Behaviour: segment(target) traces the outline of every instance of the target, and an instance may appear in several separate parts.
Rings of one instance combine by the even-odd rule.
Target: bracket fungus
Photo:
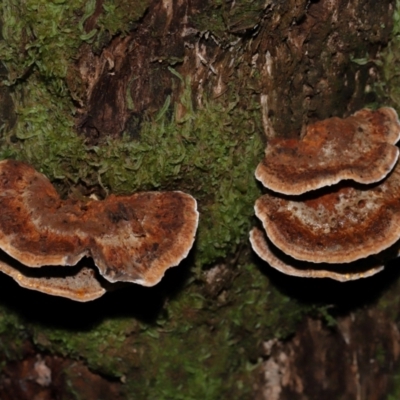
[[[13,278],[21,287],[41,292],[47,294],[64,297],[77,301],[84,302],[94,300],[105,294],[107,290],[112,289],[111,284],[107,285],[100,281],[96,276],[96,272],[91,268],[84,266],[81,268],[68,268],[67,270],[56,267],[30,268],[25,266],[9,257],[5,257],[5,253],[2,253],[0,263],[0,271]]]
[[[182,259],[186,257],[193,244],[198,223],[197,203],[193,197],[182,192],[144,192],[126,196],[118,196],[112,195],[101,201],[91,200],[86,202],[73,200],[62,200],[48,179],[28,165],[17,161],[5,160],[0,162],[0,206],[2,210],[0,217],[0,248],[11,257],[28,267],[57,266],[73,266],[86,255],[92,257],[101,275],[110,282],[132,282],[145,286],[153,286],[159,282],[168,268],[178,265]],[[22,277],[18,282],[32,288],[36,285]],[[16,273],[11,273],[9,268],[2,266],[0,270],[12,276],[18,281]],[[84,276],[87,281],[89,275],[84,268],[78,275],[80,279]]]
[[[399,150],[395,145],[400,137],[400,124],[395,109],[385,107],[375,111],[364,109],[345,119],[334,117],[307,126],[305,136],[300,139],[274,139],[269,141],[263,161],[256,168],[256,178],[261,181],[264,186],[276,192],[289,195],[297,195],[316,189],[335,184],[342,180],[350,179],[363,184],[368,184],[380,181],[390,172],[397,161],[399,154]]]
[[[371,257],[366,260],[362,260],[352,263],[351,270],[344,264],[325,264],[327,263],[316,264],[297,260],[289,256],[272,244],[266,236],[265,232],[258,228],[253,228],[250,233],[250,240],[252,247],[258,256],[265,261],[272,267],[285,274],[298,277],[325,278],[330,278],[341,282],[354,280],[371,276],[383,270],[384,266],[377,260]]]
[[[265,234],[256,227],[250,234],[250,241],[255,252],[273,267],[289,275],[313,277],[327,277],[341,281],[352,280],[373,275],[383,269],[382,262],[374,256],[397,244],[400,237],[400,167],[397,162],[399,152],[395,144],[400,136],[400,124],[395,111],[390,108],[382,108],[376,111],[362,110],[346,119],[333,118],[310,125],[304,138],[298,141],[281,140],[272,144],[263,161],[258,167],[256,175],[269,190],[255,202],[255,213],[262,223]]]

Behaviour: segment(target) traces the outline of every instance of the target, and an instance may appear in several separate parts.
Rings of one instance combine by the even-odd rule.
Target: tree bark
[[[3,33],[0,56],[4,64],[0,94],[1,158],[12,157],[32,163],[51,178],[64,196],[87,196],[147,189],[187,190],[198,199],[201,218],[197,243],[187,260],[169,272],[156,288],[129,287],[89,304],[77,304],[20,289],[6,277],[0,277],[0,357],[4,366],[0,381],[0,398],[32,399],[38,392],[44,398],[100,398],[215,399],[222,398],[284,400],[289,399],[382,399],[395,388],[399,351],[397,273],[392,269],[366,281],[344,284],[311,281],[283,276],[258,260],[248,246],[248,231],[254,223],[253,204],[262,191],[252,175],[269,137],[298,137],[308,123],[334,116],[344,117],[367,105],[388,102],[379,89],[384,76],[378,60],[392,36],[394,0],[375,2],[364,0],[245,0],[241,1],[163,0],[60,2],[21,5],[10,0],[1,5]]]

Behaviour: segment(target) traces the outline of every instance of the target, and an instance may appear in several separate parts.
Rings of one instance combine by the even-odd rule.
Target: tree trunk
[[[283,276],[258,259],[248,245],[248,232],[255,223],[253,205],[262,192],[254,177],[255,166],[262,158],[266,140],[273,137],[298,137],[308,123],[334,116],[347,116],[360,108],[387,104],[397,107],[395,91],[390,85],[398,74],[393,63],[399,45],[391,35],[398,32],[393,24],[394,0],[373,1],[363,0],[244,0],[234,1],[176,0],[112,0],[34,1],[4,0],[0,6],[2,17],[0,109],[0,158],[16,158],[30,163],[48,176],[64,197],[104,196],[143,190],[181,190],[192,194],[199,201],[200,223],[195,247],[181,265],[168,272],[162,282],[152,289],[132,285],[85,305],[21,289],[7,277],[0,276],[0,344],[3,369],[0,381],[1,399],[61,398],[66,399],[222,399],[384,399],[391,392],[395,399],[399,349],[398,274],[393,266],[379,276],[344,284],[324,280],[314,281]]]

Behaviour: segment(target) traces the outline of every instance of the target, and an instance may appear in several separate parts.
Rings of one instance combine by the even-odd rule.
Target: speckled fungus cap
[[[256,201],[255,210],[257,217],[261,220],[267,235],[274,245],[285,253],[296,259],[317,263],[348,263],[378,253],[394,244],[400,237],[400,168],[398,164],[389,177],[380,183],[372,186],[352,185],[340,185],[297,197],[278,195],[269,192]]]
[[[97,299],[106,293],[106,288],[99,282],[93,269],[87,267],[83,267],[76,270],[75,267],[73,272],[68,270],[72,268],[62,268],[64,275],[56,274],[52,277],[48,269],[60,269],[56,267],[29,268],[13,260],[6,262],[3,253],[0,257],[0,271],[11,277],[22,287],[51,295],[58,296],[81,302],[85,302]],[[46,272],[42,271],[46,268]]]
[[[316,189],[335,184],[342,180],[350,179],[363,184],[368,184],[380,181],[392,170],[398,158],[399,150],[395,145],[400,136],[400,124],[395,109],[385,107],[375,111],[364,109],[345,119],[335,117],[309,125],[303,138],[298,140],[292,139],[272,139],[268,143],[263,161],[259,164],[256,170],[256,178],[261,181],[264,186],[276,192],[289,195],[298,195]]]
[[[377,260],[370,256],[367,260],[361,260],[348,264],[318,264],[296,260],[284,253],[271,243],[271,241],[266,237],[265,232],[258,228],[253,228],[250,233],[250,241],[253,249],[259,257],[265,261],[273,268],[287,275],[299,277],[318,278],[328,278],[342,282],[354,280],[369,277],[383,270],[384,266]]]
[[[67,200],[61,200],[54,188],[47,178],[26,164],[10,160],[0,161],[0,248],[26,266],[35,267],[46,265],[74,265],[84,256],[88,255],[92,257],[101,274],[110,282],[122,281],[133,282],[146,286],[152,286],[159,282],[167,269],[180,263],[187,255],[193,243],[198,223],[197,203],[192,196],[181,192],[146,192],[117,197],[112,195],[102,201],[95,200],[86,202]]]

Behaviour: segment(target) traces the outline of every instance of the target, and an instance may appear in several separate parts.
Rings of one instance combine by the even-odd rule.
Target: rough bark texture
[[[359,109],[366,104],[365,87],[372,82],[370,66],[361,67],[350,60],[361,58],[374,59],[382,44],[386,43],[391,30],[392,0],[373,4],[368,1],[320,1],[298,0],[286,2],[249,2],[250,14],[246,14],[246,4],[225,3],[218,6],[204,1],[158,2],[151,4],[140,25],[127,36],[114,38],[100,50],[87,45],[81,48],[79,58],[71,73],[73,77],[79,76],[86,91],[81,97],[81,111],[80,130],[90,137],[117,136],[127,129],[131,133],[144,115],[159,110],[168,95],[173,94],[173,100],[179,100],[179,90],[173,87],[174,77],[167,68],[174,65],[183,77],[190,77],[194,96],[200,104],[202,92],[218,97],[224,94],[229,84],[246,86],[260,94],[263,104],[264,122],[278,136],[294,136],[299,134],[306,123],[327,118],[333,115],[345,116]],[[99,15],[94,14],[86,24],[87,31],[92,30]],[[213,29],[219,18],[224,21],[224,31],[220,32]],[[127,91],[130,95],[132,106],[127,105]],[[214,17],[207,21],[207,15],[211,12]]]
[[[399,352],[399,341],[400,337],[397,325],[383,316],[381,312],[375,309],[371,309],[367,312],[353,314],[338,319],[338,326],[334,329],[328,329],[319,321],[307,319],[291,341],[284,344],[280,342],[274,343],[272,350],[268,349],[271,342],[265,342],[267,360],[260,367],[260,383],[256,385],[256,392],[255,399],[282,400],[298,400],[326,398],[331,399],[386,399],[390,389],[389,385],[394,365],[398,362]]]
[[[201,218],[196,247],[185,262],[170,272],[156,288],[131,287],[109,294],[98,301],[84,305],[23,290],[6,277],[0,276],[0,357],[3,368],[0,383],[0,397],[8,400],[13,392],[23,398],[99,398],[100,386],[102,398],[213,399],[225,398],[282,400],[289,399],[385,399],[390,391],[397,398],[399,299],[396,266],[377,277],[345,285],[284,277],[262,264],[248,248],[247,235],[253,221],[253,204],[262,191],[254,179],[255,166],[262,158],[264,136],[299,137],[306,123],[335,115],[343,117],[372,102],[396,104],[396,94],[382,85],[398,75],[391,62],[400,46],[394,38],[382,57],[393,30],[394,1],[345,0],[233,1],[170,0],[37,2],[28,0],[21,3],[7,0],[0,4],[3,26],[0,56],[6,69],[0,71],[1,124],[0,155],[30,162],[52,179],[63,196],[77,197],[131,192],[140,189],[176,189],[188,191],[198,199]],[[50,384],[44,380],[49,368],[53,372]],[[58,311],[50,314],[48,302]],[[83,393],[82,378],[88,382]],[[382,70],[375,61],[381,57]]]
[[[365,298],[363,292],[369,284],[364,282],[353,283],[336,293],[334,286],[323,284],[318,288],[312,284],[305,289],[313,290],[313,294],[303,294],[304,298],[328,301],[335,298],[336,320],[334,325],[325,325],[318,320],[307,318],[301,325],[294,336],[287,341],[268,340],[262,344],[263,362],[258,366],[259,380],[255,385],[255,398],[273,400],[326,398],[331,399],[394,399],[398,397],[399,345],[400,336],[398,325],[399,312],[397,291],[399,286],[396,269],[396,263],[392,263],[391,268],[375,281],[375,286]],[[397,279],[397,283],[388,285],[388,281]]]

